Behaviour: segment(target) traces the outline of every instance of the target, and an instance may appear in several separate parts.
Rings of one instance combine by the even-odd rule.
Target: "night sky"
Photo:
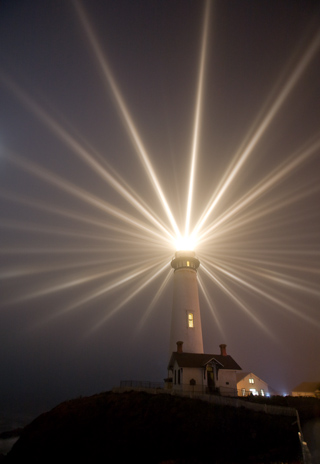
[[[169,265],[176,249],[168,235],[175,235],[174,227],[160,197],[162,193],[182,235],[185,227],[197,103],[200,103],[190,225],[190,232],[201,223],[195,250],[199,259],[200,301],[205,353],[219,353],[219,343],[227,343],[227,351],[245,371],[253,372],[280,393],[288,393],[302,381],[320,381],[320,279],[320,13],[318,2],[254,0],[231,1],[143,0],[91,1],[36,0],[30,1],[2,0],[0,7],[0,325],[0,409],[39,413],[62,401],[107,390],[127,379],[161,381],[166,375],[174,272]],[[199,72],[204,49],[203,74]],[[209,28],[204,36],[205,17]],[[202,92],[198,92],[201,76]]]

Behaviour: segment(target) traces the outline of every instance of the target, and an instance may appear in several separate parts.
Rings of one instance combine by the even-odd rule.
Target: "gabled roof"
[[[249,375],[251,374],[248,372],[240,372],[242,373],[237,373],[236,376],[237,382],[241,381],[242,380]]]
[[[291,391],[296,392],[306,392],[313,393],[318,390],[319,392],[320,388],[320,381],[318,382],[303,382],[296,387]]]
[[[240,372],[242,373],[237,373],[236,376],[237,382],[239,382],[245,378],[245,377],[250,376],[260,380],[261,381],[265,383],[268,383],[266,382],[260,378],[255,374],[251,372]]]
[[[241,368],[234,360],[230,355],[223,355],[195,353],[183,353],[173,352],[170,359],[168,367],[169,369],[173,367],[175,360],[180,367],[193,368],[204,368],[208,363],[213,362],[218,365],[219,368],[222,369],[241,370]]]

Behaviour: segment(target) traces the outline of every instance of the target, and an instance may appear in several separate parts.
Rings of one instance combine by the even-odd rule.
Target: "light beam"
[[[86,15],[82,7],[79,2],[73,2],[75,8],[77,12],[93,50],[94,54],[109,85],[116,103],[131,139],[133,142],[140,159],[157,194],[177,237],[181,235],[175,220],[166,199],[148,156],[141,139],[135,126],[133,120],[125,103],[108,64]]]
[[[200,119],[202,112],[203,91],[205,71],[205,61],[208,39],[209,22],[210,12],[210,6],[211,2],[207,0],[206,3],[203,32],[201,51],[200,58],[200,63],[197,94],[196,101],[196,105],[194,123],[193,140],[192,144],[191,163],[189,186],[186,217],[185,233],[185,237],[189,236],[190,219],[191,215],[193,194],[194,179],[195,173],[196,160],[198,152],[200,129]]]
[[[234,157],[235,163],[234,167],[225,175],[225,179],[218,189],[213,195],[203,214],[192,232],[193,237],[197,235],[224,194],[230,186],[251,154],[253,150],[260,141],[263,136],[276,115],[285,102],[295,86],[314,57],[319,48],[320,42],[320,33],[317,33],[315,37],[306,51],[300,59],[289,78],[267,112],[257,129],[243,150],[239,151]]]

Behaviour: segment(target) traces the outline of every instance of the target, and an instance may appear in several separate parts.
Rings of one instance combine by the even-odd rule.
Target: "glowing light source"
[[[191,236],[183,236],[185,237],[180,236],[182,237],[177,237],[175,240],[175,247],[176,251],[192,251],[195,249],[196,243],[196,239]]]

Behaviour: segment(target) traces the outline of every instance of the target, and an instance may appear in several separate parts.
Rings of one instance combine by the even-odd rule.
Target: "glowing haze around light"
[[[295,309],[294,304],[287,301],[282,288],[292,285],[298,290],[320,297],[319,289],[311,282],[298,280],[281,273],[269,273],[241,256],[242,269],[237,263],[235,258],[232,264],[220,256],[228,246],[229,250],[233,246],[222,241],[226,233],[243,244],[243,250],[247,246],[259,248],[259,244],[247,244],[246,239],[247,227],[253,227],[254,221],[298,201],[319,189],[319,186],[307,186],[302,190],[280,198],[277,204],[265,204],[265,208],[255,207],[257,200],[262,199],[277,186],[281,184],[314,156],[320,150],[320,137],[316,136],[300,147],[284,161],[221,214],[215,215],[217,207],[236,182],[245,166],[281,108],[290,96],[319,50],[320,34],[316,34],[306,50],[295,63],[288,78],[280,83],[252,127],[245,141],[235,154],[219,185],[214,187],[208,204],[194,207],[194,187],[197,171],[202,119],[205,102],[205,83],[206,59],[210,32],[211,2],[207,0],[205,4],[197,86],[189,165],[188,188],[185,209],[185,225],[179,227],[129,108],[114,77],[110,66],[85,11],[79,2],[73,2],[86,38],[104,77],[105,88],[112,96],[122,122],[133,145],[138,159],[145,171],[168,222],[161,220],[154,210],[117,174],[101,160],[101,156],[90,147],[86,146],[81,138],[71,134],[60,122],[4,74],[0,75],[1,81],[31,113],[83,162],[135,210],[137,217],[90,193],[62,177],[41,166],[26,160],[20,153],[7,152],[3,155],[17,168],[88,205],[92,208],[121,223],[117,224],[100,222],[85,214],[79,215],[67,209],[51,207],[39,200],[32,200],[5,192],[0,192],[3,197],[61,217],[72,217],[83,224],[94,224],[104,232],[91,238],[99,241],[99,247],[81,251],[98,253],[105,248],[104,235],[107,231],[115,234],[107,241],[113,251],[119,250],[118,265],[110,270],[98,270],[93,268],[100,265],[98,258],[82,264],[84,271],[74,272],[67,282],[63,279],[48,283],[46,288],[34,286],[11,301],[20,301],[54,293],[113,275],[113,279],[69,303],[60,313],[66,313],[92,300],[141,278],[135,289],[122,297],[94,327],[98,328],[161,274],[167,273],[161,287],[163,291],[169,280],[170,258],[175,250],[194,250],[199,254],[204,274],[225,293],[262,329],[267,331],[262,322],[227,283],[231,281],[288,312],[320,327],[320,323],[315,318]],[[41,273],[46,269],[36,266],[28,268],[12,268],[1,274],[3,278]],[[124,244],[133,246],[134,257],[140,262],[121,263],[120,255]],[[1,248],[0,253],[13,254],[37,252],[50,253],[47,249]],[[33,229],[32,224],[11,221],[3,224],[3,227],[28,231]],[[52,233],[78,236],[80,232],[71,232],[41,228],[42,233]],[[204,283],[200,280],[203,292],[213,314],[214,310]],[[55,253],[78,253],[78,248],[68,250],[56,248]],[[271,281],[280,286],[277,294],[273,294],[269,286]],[[263,289],[253,274],[262,276],[266,283]],[[306,271],[313,275],[318,275],[318,269],[305,266]],[[141,250],[153,255],[147,259],[141,259]],[[296,271],[294,265],[287,264],[287,270]],[[213,243],[218,249],[214,253],[209,250]],[[265,263],[273,261],[271,256],[263,258]],[[242,276],[241,269],[246,271],[246,277]],[[293,255],[298,254],[299,250],[292,250]]]

